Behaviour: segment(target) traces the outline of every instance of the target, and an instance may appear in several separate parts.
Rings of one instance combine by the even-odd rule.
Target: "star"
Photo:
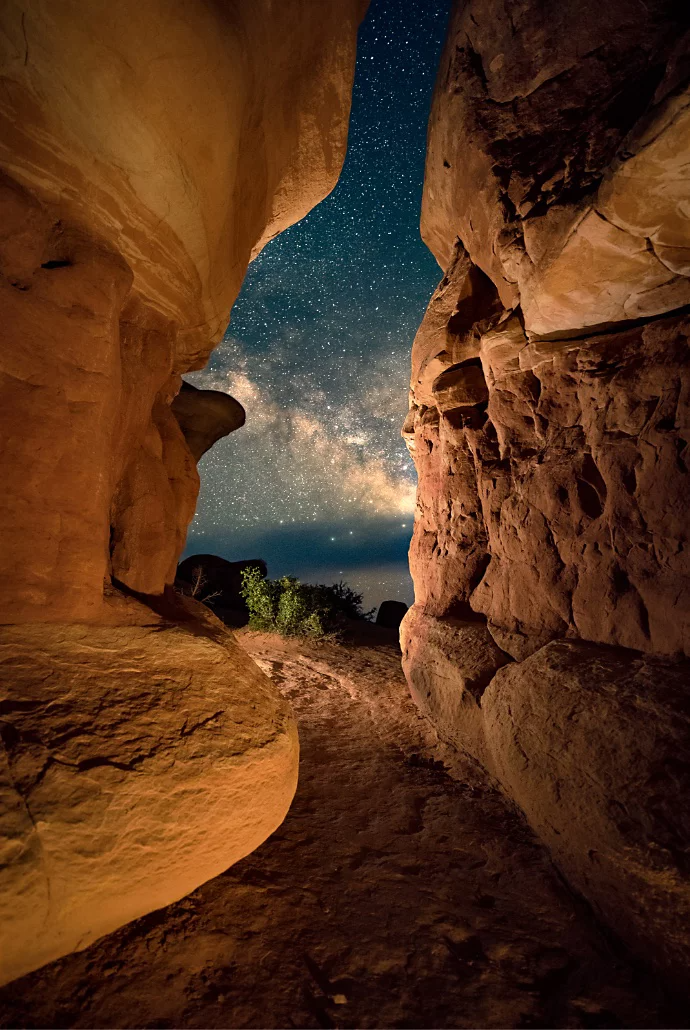
[[[347,157],[339,182],[331,194],[306,217],[273,240],[251,264],[224,338],[205,371],[188,376],[196,386],[226,390],[246,406],[247,426],[214,445],[200,463],[201,493],[186,552],[213,551],[232,559],[255,555],[270,557],[269,574],[317,575],[318,569],[345,576],[350,585],[369,592],[366,607],[387,596],[412,600],[406,559],[411,523],[415,494],[415,473],[399,431],[406,413],[411,343],[441,274],[419,233],[427,122],[437,64],[448,15],[449,0],[373,0],[360,32]],[[358,527],[357,547],[345,525],[355,513]],[[383,548],[383,533],[398,549]],[[377,579],[362,570],[377,567]]]

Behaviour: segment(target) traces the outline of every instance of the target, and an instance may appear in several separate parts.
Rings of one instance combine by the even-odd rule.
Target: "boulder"
[[[685,992],[690,958],[690,880],[687,873],[690,850],[690,695],[690,662],[575,641],[554,641],[523,662],[507,665],[497,673],[481,699],[490,768],[548,846],[570,882],[592,903],[598,913],[634,951],[656,964]]]
[[[430,616],[420,605],[413,605],[401,623],[400,634],[403,667],[413,699],[422,712],[432,723],[440,737],[477,761],[487,765],[481,707],[482,697],[497,670],[509,662],[510,658],[497,647],[487,629],[485,621],[468,611],[463,618],[450,615],[439,617]]]
[[[376,618],[376,624],[387,628],[398,629],[403,618],[408,610],[408,606],[402,602],[393,600],[384,600],[379,607]]]
[[[245,411],[241,404],[228,394],[214,390],[201,390],[183,380],[180,391],[171,404],[172,411],[181,429],[188,447],[197,462],[218,440],[242,427],[246,419]]]
[[[0,869],[0,978],[5,982],[87,944],[127,922],[182,897],[253,850],[282,822],[297,782],[298,746],[296,730],[288,705],[220,623],[206,614],[179,627],[149,613],[149,626],[26,625],[3,628],[0,638],[2,690],[0,734]]]

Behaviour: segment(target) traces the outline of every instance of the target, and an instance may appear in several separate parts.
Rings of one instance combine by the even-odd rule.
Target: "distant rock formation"
[[[0,431],[3,439],[0,509],[0,665],[8,698],[4,705],[0,775],[8,806],[3,816],[0,890],[2,979],[19,975],[189,891],[257,846],[283,818],[294,792],[298,749],[293,723],[272,686],[199,605],[178,630],[179,611],[166,604],[199,490],[195,459],[220,436],[242,423],[241,407],[223,394],[181,389],[181,374],[203,367],[225,329],[248,263],[272,237],[307,213],[335,186],[345,152],[358,25],[365,0],[193,2],[182,0],[126,0],[117,4],[12,0],[0,8],[0,287],[3,310],[0,355]],[[146,597],[159,614],[124,593]]]
[[[682,686],[690,684],[690,450],[690,94],[687,63],[690,16],[668,0],[637,6],[591,0],[503,5],[486,0],[455,3],[436,87],[429,130],[421,232],[445,272],[413,344],[410,409],[402,430],[418,471],[418,506],[410,557],[417,601],[402,625],[404,664],[413,695],[443,736],[484,764],[527,815],[571,880],[621,936],[681,983],[690,958],[690,881],[684,859],[690,835],[683,813],[690,799],[690,729]]]
[[[172,402],[171,407],[183,434],[188,447],[197,462],[217,441],[243,426],[246,418],[245,411],[241,404],[228,394],[213,390],[201,390],[183,380],[179,392]]]
[[[253,568],[258,569],[263,578],[267,575],[267,564],[261,559],[247,559],[235,562],[231,562],[219,556],[210,554],[195,554],[187,558],[178,565],[176,583],[187,593],[203,602],[208,597],[212,599],[213,610],[223,618],[227,610],[245,618],[233,624],[246,624],[249,618],[249,610],[241,594],[241,589],[243,585],[242,574],[246,569]]]
[[[376,625],[382,626],[387,628],[398,629],[402,620],[407,612],[408,606],[402,602],[393,600],[385,600],[380,605],[376,617]]]

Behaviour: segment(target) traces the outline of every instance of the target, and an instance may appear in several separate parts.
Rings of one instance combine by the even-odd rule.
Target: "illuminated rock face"
[[[218,623],[214,639],[152,617],[148,626],[24,625],[4,628],[0,641],[3,699],[0,840],[2,867],[0,874],[0,979],[4,982],[89,943],[126,922],[180,898],[253,850],[282,822],[297,783],[298,743],[291,711],[268,680]]]
[[[334,187],[345,152],[357,26],[366,5],[360,0],[336,0],[317,11],[310,0],[215,3],[157,0],[122,5],[76,0],[59,5],[9,0],[0,13],[0,56],[4,85],[0,98],[1,237],[3,326],[1,411],[3,438],[13,438],[5,459],[0,531],[5,541],[0,569],[4,621],[102,618],[103,581],[110,574],[139,593],[160,593],[171,582],[198,491],[195,467],[170,408],[184,372],[202,367],[223,331],[249,261],[272,236],[305,214]]]
[[[0,12],[0,298],[2,305],[0,392],[3,491],[0,500],[0,602],[3,728],[0,752],[3,786],[0,977],[15,977],[191,890],[257,846],[282,820],[296,787],[297,741],[291,717],[264,676],[198,610],[181,630],[112,587],[114,582],[160,606],[174,576],[199,489],[195,460],[215,439],[241,424],[243,413],[232,399],[204,394],[175,401],[183,373],[202,367],[224,330],[250,259],[278,232],[305,214],[333,188],[344,158],[358,24],[366,5],[362,0],[285,0],[142,0],[113,4],[100,0],[8,0]]]
[[[411,408],[402,431],[418,470],[418,505],[410,557],[417,601],[402,625],[404,664],[414,697],[444,737],[479,760],[525,812],[568,876],[623,937],[679,980],[688,960],[687,908],[690,888],[683,857],[690,835],[681,817],[689,789],[690,735],[682,689],[690,689],[690,523],[690,318],[690,93],[682,60],[687,53],[674,4],[659,2],[633,11],[629,5],[585,3],[499,5],[488,0],[456,4],[438,78],[430,123],[422,222],[422,234],[446,271],[412,347]],[[673,799],[664,825],[654,814],[662,798]],[[625,779],[635,765],[634,807]]]

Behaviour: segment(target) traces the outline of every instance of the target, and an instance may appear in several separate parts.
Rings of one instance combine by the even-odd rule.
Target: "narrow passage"
[[[393,639],[367,625],[362,641],[348,645],[296,642],[245,632],[238,638],[292,702],[298,715],[302,749],[300,785],[288,819],[260,849],[180,902],[141,919],[90,947],[12,984],[0,991],[0,1024],[4,1027],[634,1027],[683,1025],[663,1008],[654,983],[625,962],[558,880],[544,852],[501,799],[439,746],[409,699]]]

